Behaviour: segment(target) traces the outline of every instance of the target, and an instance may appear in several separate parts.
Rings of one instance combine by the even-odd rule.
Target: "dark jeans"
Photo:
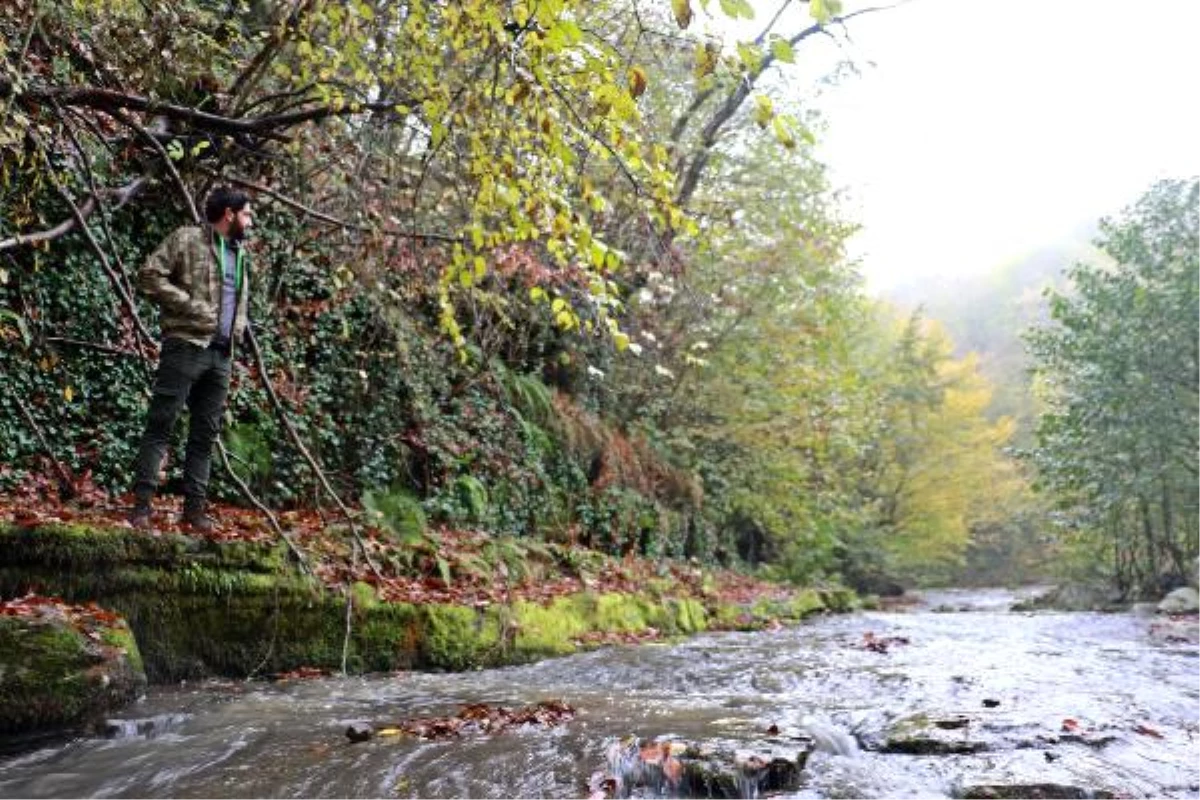
[[[168,338],[163,343],[145,430],[142,437],[135,466],[134,493],[139,502],[148,503],[155,491],[158,475],[175,423],[186,402],[190,418],[184,466],[184,492],[187,503],[202,504],[206,496],[210,472],[212,447],[220,430],[222,415],[231,377],[231,359],[227,351],[201,347],[180,339]]]

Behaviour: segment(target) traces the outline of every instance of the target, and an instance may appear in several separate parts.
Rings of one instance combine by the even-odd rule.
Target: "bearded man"
[[[161,309],[162,345],[146,423],[135,464],[134,505],[128,521],[141,530],[152,526],[152,502],[172,429],[185,404],[190,414],[183,475],[184,506],[181,522],[200,532],[212,532],[215,524],[206,512],[212,449],[218,435],[230,383],[235,343],[246,333],[248,322],[249,271],[243,241],[253,222],[248,194],[221,186],[208,195],[205,205],[206,225],[181,227],[167,237],[146,261],[139,274],[139,289]]]

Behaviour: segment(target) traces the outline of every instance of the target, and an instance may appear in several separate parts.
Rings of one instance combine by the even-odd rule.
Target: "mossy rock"
[[[51,729],[66,729],[83,725],[136,699],[143,691],[147,682],[137,644],[123,619],[95,630],[95,638],[76,629],[61,612],[32,618],[7,616],[0,617],[0,733],[6,735]]]

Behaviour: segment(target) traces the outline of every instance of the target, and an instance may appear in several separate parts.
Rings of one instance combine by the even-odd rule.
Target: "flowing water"
[[[903,611],[831,616],[773,632],[708,634],[676,644],[616,647],[526,666],[458,674],[404,674],[270,684],[232,683],[158,688],[113,721],[107,736],[59,742],[0,759],[0,797],[586,797],[595,774],[621,770],[613,755],[623,737],[702,743],[751,750],[768,745],[797,750],[816,746],[791,797],[957,797],[971,786],[1049,784],[1080,788],[1080,796],[1197,797],[1200,792],[1200,726],[1196,618],[1168,620],[1147,614],[1011,613],[1012,592],[994,591],[928,593],[921,604]],[[376,725],[407,718],[454,714],[462,704],[480,702],[513,707],[560,699],[578,711],[565,725],[430,741],[395,736],[351,744],[343,733],[349,723],[363,719]],[[959,735],[981,744],[982,752],[950,754],[886,752],[898,724],[919,725],[944,720],[950,740]]]

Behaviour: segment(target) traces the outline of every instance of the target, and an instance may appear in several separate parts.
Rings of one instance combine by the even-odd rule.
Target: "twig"
[[[262,71],[273,56],[288,41],[290,32],[298,27],[302,12],[311,11],[313,4],[312,0],[295,0],[290,11],[283,19],[276,23],[274,32],[246,68],[235,80],[229,92],[231,98],[230,107],[236,112],[244,112],[243,101],[252,90],[260,78]],[[287,23],[295,22],[295,28]]]
[[[291,440],[314,473],[323,489],[333,500],[348,522],[357,547],[377,578],[384,581],[384,577],[368,552],[353,514],[330,484],[325,473],[304,443],[282,404],[270,380],[264,359],[253,330],[248,330],[247,335],[260,378],[275,412],[287,431]]]
[[[214,178],[244,187],[269,196],[289,207],[322,222],[348,230],[372,234],[381,234],[385,236],[426,241],[441,241],[451,243],[463,242],[463,237],[449,234],[412,232],[373,228],[339,219],[307,206],[265,185],[243,178],[227,175],[207,167],[199,167],[199,171]]]
[[[121,280],[121,286],[128,297],[132,298],[134,294],[133,288],[129,281],[127,269],[116,246],[116,241],[110,228],[106,211],[100,199],[101,195],[97,187],[91,160],[86,151],[82,146],[72,127],[64,118],[64,128],[73,146],[83,163],[85,176],[91,196],[97,199],[99,203],[101,228],[112,250],[112,254],[117,266],[116,273]],[[136,305],[129,303],[127,306],[133,318],[138,319]],[[72,110],[73,114],[89,122],[86,117]]]
[[[139,352],[120,348],[110,345],[86,341],[65,337],[46,337],[45,341],[53,343],[60,343],[73,346],[121,356],[141,359],[144,355]]]
[[[238,487],[240,492],[267,518],[269,524],[275,533],[284,541],[304,572],[311,576],[315,575],[305,556],[282,528],[271,510],[257,498],[248,485],[233,469],[224,442],[218,439],[217,446],[224,468]]]
[[[100,261],[102,267],[130,312],[136,328],[146,342],[153,343],[154,339],[142,323],[137,313],[133,298],[126,293],[120,279],[109,262],[106,253],[86,223],[86,219],[66,189],[51,170],[47,174],[55,189],[71,209],[75,221]],[[134,185],[139,185],[146,179],[142,177],[135,180]],[[35,139],[41,147],[41,142]]]
[[[765,71],[773,65],[777,58],[774,51],[767,51],[758,65],[739,80],[702,129],[697,150],[689,161],[684,157],[677,162],[676,171],[684,174],[676,194],[675,201],[677,205],[685,206],[696,190],[701,176],[709,161],[720,131],[739,109]],[[817,23],[802,30],[787,40],[789,46],[794,47],[810,36],[826,32],[828,26],[845,22],[860,15],[890,9],[902,4],[904,0],[886,6],[873,6],[832,18],[825,23]],[[680,118],[676,120],[670,135],[672,141],[678,143],[694,115],[716,90],[710,89],[698,94]],[[774,19],[764,32],[764,36],[775,24]]]
[[[63,465],[55,455],[48,442],[42,430],[19,395],[15,393],[10,393],[22,415],[40,443],[43,450],[52,462],[59,477],[59,490],[62,500],[70,500],[75,495],[74,481],[70,473]]]
[[[193,223],[198,224],[202,221],[196,207],[194,201],[173,161],[161,143],[151,133],[121,110],[117,109],[107,112],[123,124],[135,131],[151,145],[161,157],[166,168],[184,200],[190,213]]]
[[[353,610],[353,584],[348,576],[345,586],[346,605],[343,646],[342,651],[341,672],[343,676],[347,673],[348,656],[352,632]],[[357,549],[352,552],[351,569],[351,577],[357,566]]]

